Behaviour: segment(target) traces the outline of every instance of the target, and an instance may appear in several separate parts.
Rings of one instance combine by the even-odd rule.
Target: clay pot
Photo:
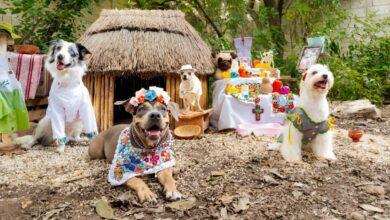
[[[348,132],[348,136],[352,139],[353,142],[359,142],[361,137],[363,136],[364,132],[360,130],[351,130]]]
[[[36,54],[40,52],[40,51],[39,47],[32,45],[15,45],[14,47],[16,52],[20,54]]]

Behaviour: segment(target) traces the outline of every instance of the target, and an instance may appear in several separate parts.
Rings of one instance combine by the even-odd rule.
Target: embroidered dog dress
[[[18,82],[9,65],[8,60],[5,54],[0,53],[0,133],[12,133],[21,130],[25,130],[29,128],[29,120],[28,113],[27,109],[25,105],[23,92],[22,92],[20,83]]]
[[[287,118],[297,130],[299,130],[303,135],[301,140],[304,145],[308,144],[313,140],[315,139],[318,134],[322,134],[328,132],[330,128],[329,124],[331,124],[330,119],[320,122],[317,123],[311,120],[311,119],[307,114],[302,108],[296,107],[287,117]],[[282,136],[280,136],[278,141],[282,142]]]
[[[81,120],[83,125],[83,132],[87,134],[97,133],[97,126],[94,111],[87,88],[84,85],[81,79],[80,80],[66,84],[62,84],[56,80],[53,81],[48,100],[48,108],[46,114],[50,117],[53,133],[53,139],[62,144],[66,144],[65,124],[77,120]]]
[[[108,179],[111,184],[116,186],[124,184],[128,180],[133,177],[148,174],[154,174],[164,169],[175,166],[175,164],[173,141],[170,135],[166,141],[160,144],[155,148],[149,149],[133,146],[130,139],[131,133],[131,128],[126,128],[120,133],[116,150],[109,172]]]

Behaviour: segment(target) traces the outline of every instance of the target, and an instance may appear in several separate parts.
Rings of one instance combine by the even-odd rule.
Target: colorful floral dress
[[[0,53],[0,133],[12,133],[16,131],[29,129],[29,121],[28,112],[25,104],[24,97],[20,84],[17,80],[10,67],[6,55]]]
[[[126,128],[121,133],[119,137],[115,153],[109,172],[108,179],[111,184],[116,186],[124,184],[128,180],[133,177],[148,174],[154,174],[164,169],[175,166],[175,162],[172,136],[168,136],[167,140],[151,150],[146,148],[133,146],[130,139],[131,133],[131,128]]]

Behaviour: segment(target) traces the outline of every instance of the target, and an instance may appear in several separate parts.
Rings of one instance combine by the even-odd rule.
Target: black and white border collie
[[[84,61],[85,56],[91,53],[83,45],[62,40],[57,40],[52,42],[49,51],[48,56],[45,62],[45,67],[49,72],[53,79],[48,100],[48,107],[45,117],[41,119],[33,135],[17,138],[16,142],[25,148],[29,148],[38,143],[45,145],[53,143],[57,145],[57,152],[62,153],[68,140],[79,141],[83,141],[86,139],[79,136],[84,132],[88,138],[92,138],[97,132],[97,127],[94,112],[88,91],[83,83],[82,78],[86,71],[87,67]]]

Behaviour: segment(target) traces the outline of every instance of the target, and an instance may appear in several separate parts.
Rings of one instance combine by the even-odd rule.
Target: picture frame
[[[297,69],[299,72],[303,72],[307,70],[309,67],[317,62],[320,56],[322,48],[319,46],[305,46],[302,51],[299,61],[297,64]]]

